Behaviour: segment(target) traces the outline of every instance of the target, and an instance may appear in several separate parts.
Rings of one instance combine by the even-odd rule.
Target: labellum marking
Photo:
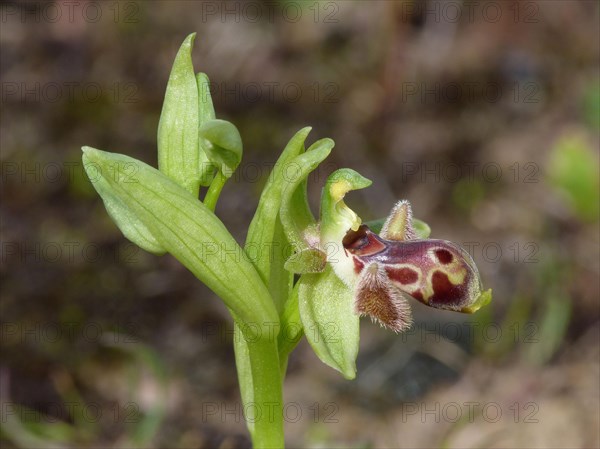
[[[455,284],[451,282],[447,274],[438,270],[432,273],[431,281],[434,293],[429,299],[429,303],[440,303],[457,304],[461,302],[461,298],[465,296],[465,292],[462,284]]]
[[[402,268],[398,268],[391,266],[387,267],[386,265],[385,269],[390,279],[404,285],[412,284],[418,281],[419,277],[418,267],[410,268],[407,266],[403,266]]]
[[[436,251],[435,249],[435,254],[439,262],[445,265],[450,263],[453,261],[453,257],[451,253],[448,251],[444,249],[437,249]]]

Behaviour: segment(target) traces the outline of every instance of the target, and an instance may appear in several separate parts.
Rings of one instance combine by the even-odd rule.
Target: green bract
[[[427,243],[432,248],[462,256],[462,252],[450,243],[436,240],[403,241],[428,238],[430,230],[426,224],[414,219],[408,201],[398,203],[387,221],[372,222],[372,231],[361,225],[362,221],[343,201],[349,191],[368,187],[372,182],[350,169],[339,169],[328,177],[322,192],[319,219],[315,220],[307,199],[307,178],[331,152],[334,142],[330,139],[320,139],[305,149],[305,142],[311,128],[305,127],[295,134],[282,152],[264,187],[242,249],[214,212],[223,187],[240,164],[242,156],[242,139],[235,125],[216,117],[210,94],[208,76],[194,71],[191,54],[195,34],[186,38],[177,54],[168,82],[158,132],[158,170],[128,156],[83,147],[83,162],[87,174],[113,220],[126,237],[145,250],[158,255],[170,253],[223,300],[233,317],[235,359],[247,424],[255,447],[280,448],[284,447],[282,385],[289,355],[304,334],[319,358],[349,379],[355,378],[359,338],[359,313],[369,313],[385,325],[397,323],[395,330],[409,326],[409,312],[399,289],[395,289],[392,281],[395,264],[403,262],[401,246]],[[436,275],[447,276],[447,282],[458,288],[468,284],[471,289],[454,309],[471,313],[492,299],[489,291],[480,294],[476,266],[471,262],[451,266]],[[433,306],[442,292],[425,284],[423,302]],[[427,269],[439,269],[432,257],[416,258],[412,262],[415,270],[421,269],[421,260],[428,260]],[[203,200],[199,201],[200,187],[207,187]],[[374,253],[382,255],[375,264],[370,258]],[[382,228],[388,240],[376,236]],[[390,257],[386,249],[397,248]]]
[[[191,53],[196,33],[187,36],[176,57],[168,83],[158,128],[158,163],[161,171],[180,184],[193,195],[197,197],[200,183],[200,154],[198,130],[199,126],[199,102],[198,87],[191,59]]]
[[[354,379],[356,370],[355,361],[357,356],[359,343],[359,316],[353,312],[353,293],[339,278],[328,265],[323,273],[302,275],[299,281],[299,304],[300,314],[307,339],[317,355],[323,362],[341,372],[348,379]]]

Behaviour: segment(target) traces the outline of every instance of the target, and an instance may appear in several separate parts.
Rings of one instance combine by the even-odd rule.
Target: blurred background
[[[311,178],[309,189],[315,212],[325,176],[338,167],[352,167],[375,182],[371,188],[348,195],[347,202],[365,221],[386,216],[396,199],[410,199],[416,216],[431,225],[433,236],[461,243],[477,261],[485,287],[494,289],[493,303],[472,317],[426,308],[414,302],[415,327],[398,336],[363,319],[357,380],[348,382],[317,359],[304,339],[292,356],[285,385],[287,441],[290,447],[398,448],[403,447],[600,447],[599,202],[598,156],[600,123],[599,8],[598,1],[396,1],[228,2],[156,1],[80,2],[4,2],[0,3],[1,144],[2,182],[1,225],[0,382],[2,447],[124,447],[239,448],[248,446],[234,364],[231,321],[217,298],[170,256],[154,257],[130,244],[111,221],[81,167],[82,144],[135,157],[156,166],[156,131],[166,84],[175,54],[187,34],[198,32],[193,55],[196,69],[208,73],[217,115],[237,124],[244,142],[244,160],[225,188],[216,211],[241,243],[270,169],[289,138],[303,126],[314,126],[309,141],[331,136],[337,144],[331,156]]]

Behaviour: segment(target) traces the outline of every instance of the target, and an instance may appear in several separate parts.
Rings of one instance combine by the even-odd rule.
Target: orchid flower
[[[364,315],[395,332],[401,332],[410,328],[412,321],[410,297],[430,307],[472,314],[491,301],[491,290],[482,291],[480,275],[469,253],[453,242],[429,238],[430,228],[423,222],[413,218],[411,204],[405,200],[399,201],[384,221],[362,224],[361,218],[345,204],[344,197],[349,191],[367,187],[372,183],[352,169],[340,169],[330,175],[322,192],[320,222],[310,224],[303,235],[306,247],[294,254],[285,266],[300,274],[300,314],[306,331],[306,337],[321,360],[340,371],[347,379],[355,376],[355,360],[359,340],[358,317]]]

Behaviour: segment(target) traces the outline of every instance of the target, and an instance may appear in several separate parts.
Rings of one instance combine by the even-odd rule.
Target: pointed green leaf
[[[204,73],[198,73],[196,77],[199,99],[199,128],[205,123],[216,118],[215,112],[210,91],[210,84],[208,76]],[[216,165],[209,160],[206,146],[209,144],[201,139],[199,141],[199,174],[201,186],[209,186],[215,175]]]
[[[123,203],[164,249],[173,255],[197,277],[223,299],[236,318],[248,323],[278,322],[279,318],[267,290],[254,267],[220,220],[204,205],[176,183],[157,170],[140,161],[123,155],[105,152],[84,146],[84,166],[95,188],[103,199],[110,201],[115,197]],[[123,177],[111,176],[110,168],[123,163],[135,167],[135,182],[125,182]]]
[[[341,372],[348,379],[354,379],[356,371],[355,363],[359,346],[359,316],[354,313],[354,307],[353,292],[338,278],[328,264],[323,273],[302,275],[299,280],[299,310],[306,337],[318,357],[326,364]]]
[[[181,185],[195,197],[198,197],[200,176],[199,171],[199,139],[198,135],[199,123],[199,107],[198,88],[192,63],[191,54],[195,37],[195,33],[188,36],[181,46],[175,59],[168,83],[158,128],[158,161],[160,171]]]
[[[201,124],[216,118],[214,107],[210,91],[210,84],[208,76],[204,73],[201,72],[196,74],[196,80],[198,88],[199,98],[199,120]]]
[[[109,215],[126,238],[143,249],[154,254],[160,255],[165,253],[166,251],[160,244],[143,222],[139,220],[133,211],[111,190],[107,189],[102,197],[105,206]],[[139,182],[136,176],[137,165],[128,163],[115,163],[111,165],[101,167],[94,163],[90,163],[85,168],[89,178],[94,182],[102,176],[104,170],[104,176],[108,175],[116,179],[120,179],[125,183],[132,183]]]
[[[202,145],[210,162],[215,164],[224,175],[228,178],[231,176],[241,161],[243,151],[242,140],[238,130],[232,123],[224,120],[215,119],[204,122],[199,129],[199,133]]]
[[[304,150],[304,142],[311,128],[307,127],[301,130],[289,141],[274,167],[262,192],[258,206],[249,228],[245,247],[245,251],[253,262],[263,281],[268,286],[278,311],[282,312],[283,304],[287,299],[292,286],[293,275],[282,267],[285,255],[283,251],[288,245],[280,222],[279,213],[284,185],[289,182],[287,174],[292,160]],[[275,257],[282,262],[278,265],[274,263]],[[288,287],[284,290],[279,289],[284,285]]]

